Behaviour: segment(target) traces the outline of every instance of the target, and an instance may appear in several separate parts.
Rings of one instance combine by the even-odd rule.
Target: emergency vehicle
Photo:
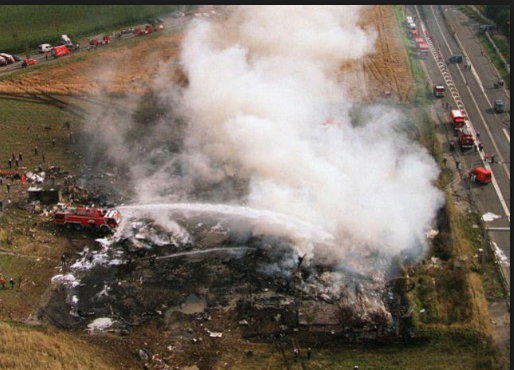
[[[57,211],[54,216],[54,223],[58,225],[62,225],[69,229],[81,230],[84,228],[92,228],[100,230],[102,232],[106,233],[115,229],[121,224],[121,216],[118,210],[114,209],[104,210],[106,209],[88,208],[69,208],[61,211]]]
[[[459,141],[461,148],[466,149],[473,148],[474,146],[474,140],[472,135],[466,127],[461,128],[458,133]]]
[[[437,84],[433,86],[433,93],[436,98],[443,98],[445,95],[445,87],[442,85],[437,85]]]
[[[485,168],[481,167],[478,167],[469,172],[469,176],[471,181],[479,183],[486,184],[490,183],[492,180],[492,175],[491,171],[490,171]]]
[[[425,40],[424,39],[420,37],[418,37],[414,38],[415,45],[416,44],[419,48],[419,44],[421,44],[425,42]]]
[[[69,49],[64,45],[60,45],[62,46],[57,46],[52,49],[52,54],[55,58],[59,57],[64,56],[70,53]]]
[[[425,59],[429,57],[429,49],[428,45],[424,42],[418,44],[418,53],[421,58]]]
[[[450,114],[451,117],[454,130],[458,130],[464,127],[465,125],[465,118],[464,114],[461,110],[457,109],[451,111]]]

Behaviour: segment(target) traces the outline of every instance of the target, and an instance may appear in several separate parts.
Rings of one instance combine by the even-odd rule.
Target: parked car
[[[13,55],[13,57],[17,63],[18,62],[23,61],[23,58],[20,57],[16,55]]]
[[[16,61],[12,55],[4,53],[0,53],[0,57],[4,58],[8,64],[11,64],[16,62]]]
[[[494,111],[497,113],[504,113],[505,111],[505,102],[504,104],[503,100],[496,100],[494,104]]]
[[[44,53],[51,52],[53,48],[50,44],[40,44],[38,48],[39,53]]]
[[[2,57],[0,57],[0,66],[3,66],[8,64],[6,59]]]
[[[450,64],[461,63],[463,62],[463,56],[461,55],[453,55],[448,59],[448,63]]]

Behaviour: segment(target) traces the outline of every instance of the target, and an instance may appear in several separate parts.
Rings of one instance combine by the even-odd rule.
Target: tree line
[[[485,15],[496,23],[500,31],[501,32],[510,38],[510,21],[511,17],[510,10],[510,5],[484,5],[484,11]]]

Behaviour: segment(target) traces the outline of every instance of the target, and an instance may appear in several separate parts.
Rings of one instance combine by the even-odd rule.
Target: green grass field
[[[111,30],[118,27],[144,22],[149,18],[166,14],[181,9],[185,6],[171,5],[43,5],[0,5],[0,48],[0,52],[21,53],[34,49],[41,43],[50,43],[59,39],[60,35],[66,34],[74,41],[80,37]]]
[[[251,348],[254,354],[252,358],[247,358],[242,354],[232,359],[222,358],[215,370],[221,370],[226,360],[233,365],[230,369],[245,370],[260,370],[264,369],[289,370],[350,370],[357,366],[364,370],[492,370],[498,368],[491,359],[489,353],[471,338],[463,341],[461,335],[457,338],[446,338],[424,345],[409,345],[351,346],[343,348],[318,350],[314,348],[312,358],[309,362],[306,357],[306,349],[300,349],[300,355],[301,361],[294,362],[292,357],[292,346],[286,346],[285,351],[288,363],[287,364],[277,348],[256,345]]]
[[[33,171],[41,163],[45,169],[53,165],[58,166],[66,170],[71,170],[75,160],[72,149],[69,145],[68,133],[63,124],[67,121],[74,122],[75,118],[72,115],[42,101],[28,97],[7,96],[0,93],[0,109],[2,116],[0,123],[1,140],[0,145],[0,169],[8,169],[8,160],[13,152],[17,156],[19,152],[23,152],[23,160],[19,165],[27,170]],[[39,148],[37,157],[33,151],[36,146]],[[43,153],[45,157],[45,163],[41,162]],[[55,140],[55,148],[51,143]]]

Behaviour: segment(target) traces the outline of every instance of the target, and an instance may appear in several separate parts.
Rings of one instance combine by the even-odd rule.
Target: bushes
[[[510,17],[511,19],[510,10],[510,5],[485,5],[484,7],[485,15],[492,20],[497,24],[502,33],[510,37]]]

